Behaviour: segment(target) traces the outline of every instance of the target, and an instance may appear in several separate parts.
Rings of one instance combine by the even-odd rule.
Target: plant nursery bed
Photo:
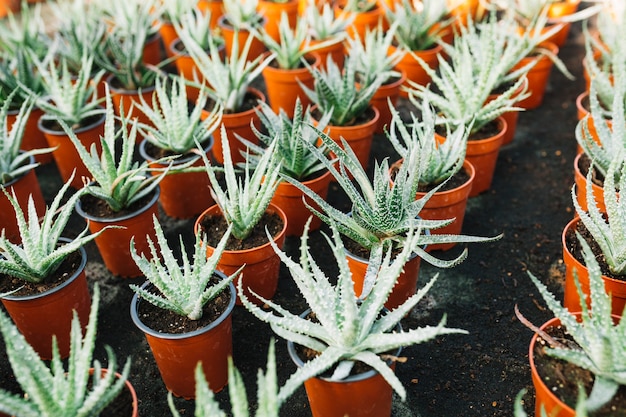
[[[504,235],[499,241],[468,245],[468,259],[452,269],[442,271],[422,261],[418,286],[424,285],[434,274],[440,274],[436,285],[402,322],[404,328],[437,324],[447,314],[447,326],[467,330],[470,334],[441,336],[429,342],[404,349],[400,354],[407,360],[396,365],[396,373],[407,389],[406,402],[394,397],[392,417],[458,417],[511,416],[516,394],[526,387],[525,408],[530,412],[535,405],[528,359],[528,346],[533,333],[516,319],[513,308],[517,304],[524,315],[538,326],[552,317],[527,275],[529,271],[545,282],[552,291],[561,295],[564,276],[561,242],[562,229],[574,215],[570,192],[574,182],[573,163],[575,155],[576,97],[585,88],[582,75],[583,39],[580,24],[573,26],[568,42],[558,54],[577,78],[572,82],[553,68],[545,99],[539,108],[521,113],[514,141],[500,150],[494,179],[490,190],[469,200],[462,233],[481,236]],[[125,279],[114,276],[106,269],[93,242],[86,246],[88,253],[87,275],[90,285],[99,282],[101,293],[96,358],[105,361],[104,345],[111,345],[121,363],[128,355],[133,359],[130,379],[138,395],[140,417],[168,416],[167,392],[143,333],[135,327],[130,317],[131,291],[128,284],[142,285],[143,278]],[[233,317],[233,361],[244,376],[251,408],[256,408],[256,369],[265,367],[270,340],[275,337],[279,383],[283,384],[296,367],[288,357],[286,341],[277,338],[268,326],[255,318],[242,307],[236,306]],[[283,264],[276,301],[298,315],[307,308]],[[161,211],[161,225],[173,243],[181,233],[187,245],[193,242],[193,219],[181,220],[169,218]],[[53,163],[38,168],[38,176],[48,203],[60,186],[61,179]],[[281,409],[281,416],[308,417],[310,413],[305,391],[302,386]],[[332,273],[333,265],[327,265],[332,256],[320,231],[315,231],[308,242],[320,263]],[[389,158],[392,163],[398,158],[384,135],[376,135],[368,168],[372,171],[375,159]],[[0,340],[0,387],[13,390],[17,386]],[[333,182],[328,199],[340,209],[351,210]],[[195,402],[176,398],[175,403],[182,416],[193,416]],[[299,238],[288,236],[284,248],[293,258],[298,256]],[[76,214],[70,221],[68,235],[77,235],[86,225]],[[459,245],[446,252],[432,253],[441,258],[452,258],[466,247]],[[399,106],[405,116],[411,108],[408,100],[400,99]],[[228,394],[226,389],[217,395],[221,403],[228,404]]]

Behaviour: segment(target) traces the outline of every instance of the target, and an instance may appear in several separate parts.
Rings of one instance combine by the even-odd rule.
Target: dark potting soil
[[[534,359],[538,374],[546,385],[562,401],[573,409],[575,409],[578,396],[578,383],[582,384],[588,397],[593,385],[594,377],[591,372],[565,361],[551,357],[546,352],[549,344],[539,336],[534,349]],[[590,417],[626,417],[626,386],[622,386],[610,402],[597,411],[590,413]],[[548,334],[571,349],[580,348],[562,326],[545,328]]]
[[[586,178],[589,172],[589,169],[592,167],[591,160],[587,155],[583,153],[580,158],[578,162],[578,167],[582,175]],[[597,170],[598,169],[593,168],[591,176],[592,182],[602,188],[604,184],[604,175]],[[586,190],[576,191],[579,192],[586,192]]]
[[[133,399],[132,394],[128,388],[125,385],[118,395],[99,415],[99,417],[119,417],[132,416],[133,410],[133,405],[132,407]]]
[[[109,205],[105,201],[88,194],[83,195],[80,199],[81,203],[81,208],[88,214],[97,218],[105,218],[103,219],[122,217],[135,212],[146,206],[154,196],[154,192],[143,197],[129,206],[116,212],[111,209]]]
[[[466,173],[464,169],[461,169],[450,178],[437,192],[443,192],[452,190],[461,186],[466,183],[471,177]],[[428,192],[435,188],[439,184],[433,185],[419,186],[418,191],[427,193]]]
[[[254,109],[258,104],[259,97],[251,92],[247,92],[244,97],[244,101],[241,107],[236,111],[229,110],[225,109],[224,112],[226,114],[233,114],[248,111]],[[213,110],[216,104],[213,100],[209,98],[205,106],[205,110],[209,111]]]
[[[20,289],[11,295],[21,296],[41,294],[66,282],[78,269],[82,261],[82,258],[79,252],[73,252],[66,257],[55,272],[42,283],[32,283],[4,274],[0,274],[0,294],[18,289]]]
[[[97,114],[88,117],[82,121],[78,124],[70,127],[75,131],[81,128],[83,128],[94,124],[103,117],[102,114]],[[43,127],[49,130],[57,132],[66,132],[57,120],[50,120],[42,119],[42,123]]]
[[[576,225],[576,229],[589,245],[600,268],[603,275],[614,279],[623,281],[626,280],[626,275],[618,275],[611,272],[608,264],[600,246],[585,226],[582,221],[578,221]],[[566,244],[568,249],[577,260],[583,265],[585,265],[582,246],[573,230],[569,230],[566,234]]]
[[[265,229],[267,228],[271,236],[276,237],[285,226],[279,215],[275,213],[270,213],[266,212],[247,238],[242,240],[236,238],[231,234],[227,242],[226,250],[242,250],[249,249],[265,245],[268,241],[267,235]],[[225,218],[221,216],[205,216],[200,223],[201,230],[206,237],[208,245],[216,247],[228,228]]]
[[[139,303],[138,312],[139,319],[148,327],[160,333],[178,334],[189,333],[209,325],[217,319],[228,307],[230,300],[230,292],[227,288],[204,306],[202,317],[197,320],[192,320],[171,311],[160,308],[144,300]],[[160,295],[159,291],[153,288],[152,292]],[[215,278],[210,281],[214,284],[218,281]]]

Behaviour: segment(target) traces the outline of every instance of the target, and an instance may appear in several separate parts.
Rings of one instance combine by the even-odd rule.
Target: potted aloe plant
[[[246,160],[254,169],[267,151],[266,148],[276,141],[274,152],[280,161],[279,170],[281,175],[290,177],[300,182],[318,194],[321,198],[326,199],[331,179],[331,175],[324,164],[319,160],[317,154],[310,152],[304,142],[316,145],[318,140],[317,131],[309,124],[310,116],[310,107],[304,108],[298,98],[290,117],[282,108],[277,114],[266,103],[261,103],[259,115],[264,131],[260,131],[255,128],[254,133],[263,146],[257,145],[243,138],[239,138],[248,149]],[[280,181],[270,202],[283,210],[288,220],[286,235],[300,236],[310,213],[306,207],[302,192],[287,181]],[[326,114],[318,124],[318,129],[324,129],[331,114]],[[320,227],[321,223],[320,218],[315,218],[310,228],[314,230]],[[327,151],[323,151],[326,157],[330,157]],[[309,205],[313,202],[308,199]]]
[[[436,220],[454,219],[449,225],[431,231],[432,234],[440,234],[457,235],[461,233],[467,203],[475,175],[475,170],[472,164],[465,159],[469,129],[462,125],[452,132],[446,125],[446,141],[438,142],[435,130],[436,117],[432,108],[428,103],[423,103],[422,108],[421,121],[412,111],[410,122],[404,123],[399,113],[390,103],[389,105],[392,115],[391,124],[385,132],[388,139],[401,158],[390,169],[397,170],[404,160],[417,160],[418,188],[416,194],[416,199],[424,198],[429,191],[443,184],[428,200],[419,213],[420,218]],[[456,244],[452,243],[433,244],[428,246],[427,250],[448,250]]]
[[[143,237],[147,231],[153,235],[154,231],[151,221],[152,215],[157,213],[159,192],[158,184],[167,174],[169,166],[164,169],[152,167],[147,161],[141,163],[133,160],[137,130],[137,121],[130,122],[129,117],[125,115],[123,105],[119,110],[121,114],[120,118],[115,117],[113,102],[107,86],[106,91],[106,112],[104,132],[100,139],[100,152],[94,144],[88,151],[68,126],[61,122],[80,157],[90,174],[92,181],[85,186],[85,193],[76,204],[76,211],[88,221],[90,230],[94,233],[109,225],[115,225],[120,227],[107,231],[95,240],[106,267],[114,274],[124,277],[133,277],[141,275],[130,254],[129,245],[132,236],[136,236],[136,247],[142,252],[148,249],[147,241]],[[174,158],[165,157],[154,161],[161,163]],[[161,174],[155,177],[149,174],[158,170]]]
[[[272,341],[269,347],[267,362],[267,370],[263,372],[259,370],[257,377],[257,398],[259,407],[254,415],[258,417],[279,417],[280,404],[278,400],[278,391],[276,371],[276,363],[274,342]],[[195,395],[195,417],[224,417],[228,416],[221,409],[211,388],[208,384],[203,371],[202,364],[199,363],[195,369],[196,390]],[[232,358],[228,358],[228,367],[229,394],[231,409],[234,417],[250,417],[250,413],[246,391],[241,373],[234,366]],[[168,403],[173,417],[181,417],[173,401],[172,394],[168,395]]]
[[[33,199],[29,197],[27,206],[28,220],[15,197],[2,190],[5,196],[11,203],[18,226],[21,244],[10,242],[4,233],[0,234],[0,292],[4,306],[28,342],[44,360],[53,358],[52,336],[56,334],[57,346],[56,353],[63,358],[68,357],[71,342],[70,331],[73,310],[76,310],[81,322],[85,323],[89,312],[90,300],[85,273],[87,256],[83,246],[97,237],[99,233],[88,235],[87,227],[73,239],[61,237],[74,209],[74,204],[82,196],[82,191],[74,193],[62,207],[62,201],[70,186],[69,180],[59,191],[45,213],[37,212]],[[41,214],[41,223],[37,222]]]
[[[304,91],[315,106],[312,109],[313,119],[320,120],[323,114],[327,113],[331,114],[327,128],[329,136],[338,141],[342,137],[357,155],[360,162],[363,166],[367,166],[374,133],[379,119],[379,111],[370,104],[371,98],[390,74],[389,72],[379,73],[369,85],[358,84],[358,64],[356,59],[346,55],[343,72],[329,56],[325,69],[311,68],[314,78],[314,88],[310,89],[301,84]]]
[[[55,147],[53,156],[62,178],[65,182],[75,171],[74,180],[72,186],[79,189],[83,183],[83,177],[89,177],[89,173],[77,153],[62,125],[68,126],[75,134],[87,149],[97,143],[104,130],[105,114],[101,104],[104,98],[98,97],[97,88],[104,71],[92,75],[93,63],[93,56],[88,56],[85,49],[81,67],[77,74],[72,73],[66,60],[61,58],[59,62],[52,61],[46,66],[37,61],[36,69],[41,75],[45,90],[45,95],[39,96],[35,91],[29,91],[37,101],[37,105],[44,113],[39,120],[38,126],[45,136],[50,146]]]
[[[100,295],[99,287],[96,283],[94,290],[94,298],[90,310],[87,306],[87,315],[83,320],[88,320],[83,338],[83,326],[77,313],[71,318],[71,348],[67,362],[67,370],[61,358],[56,338],[52,343],[53,353],[50,365],[40,359],[36,351],[14,325],[4,312],[0,312],[0,330],[4,338],[7,354],[17,380],[26,395],[20,396],[0,389],[0,411],[14,416],[38,416],[45,417],[64,416],[69,417],[91,415],[116,415],[122,417],[138,417],[138,404],[134,389],[127,379],[130,372],[130,358],[126,361],[121,374],[117,373],[117,362],[113,349],[106,345],[108,363],[105,369],[97,359],[92,362],[95,345]],[[127,404],[116,402],[123,389],[127,389],[132,397],[132,404]]]
[[[363,39],[368,29],[372,30],[380,24],[383,24],[386,30],[386,23],[382,6],[375,0],[342,0],[337,2],[336,7],[339,13],[353,17],[352,23],[346,28],[348,36]]]
[[[318,5],[316,0],[308,0],[305,11],[302,16],[306,21],[310,38],[305,40],[304,48],[317,45],[324,42],[326,46],[316,48],[316,52],[320,57],[321,62],[320,67],[325,68],[329,55],[339,68],[343,68],[344,58],[345,53],[343,43],[346,38],[346,29],[354,20],[354,16],[352,15],[338,13],[328,1]]]
[[[131,303],[131,316],[135,325],[144,333],[152,351],[166,388],[175,395],[193,399],[195,392],[194,371],[198,362],[202,363],[203,372],[207,375],[212,391],[218,392],[228,383],[227,360],[232,354],[232,314],[235,303],[236,293],[232,281],[239,275],[243,267],[227,277],[215,269],[230,235],[230,227],[223,236],[211,256],[207,258],[206,244],[202,239],[201,233],[197,231],[191,263],[180,236],[180,247],[183,265],[179,265],[155,215],[153,221],[158,248],[150,236],[146,236],[150,250],[151,259],[135,252],[134,239],[130,241],[132,258],[148,281],[140,287],[131,283],[131,288],[135,293]]]
[[[626,359],[626,352],[623,335],[625,330],[626,321],[622,321],[623,311],[619,315],[612,314],[611,299],[605,290],[600,267],[590,247],[580,234],[576,234],[582,248],[585,265],[589,272],[590,307],[583,303],[580,312],[572,312],[562,305],[546,286],[530,273],[529,275],[548,307],[555,317],[537,328],[517,312],[518,318],[536,333],[530,343],[529,356],[533,381],[536,391],[536,414],[544,406],[548,415],[557,409],[564,415],[573,416],[578,392],[577,382],[585,384],[584,390],[589,396],[585,403],[586,408],[591,412],[602,410],[610,415],[617,415],[624,412],[624,408],[609,403],[621,386],[626,385],[626,379],[623,371]],[[582,371],[581,381],[572,381],[562,378],[563,373],[575,372],[569,370],[568,365]],[[574,276],[575,285],[580,298],[584,296],[578,277]],[[555,360],[558,360],[559,369],[565,365],[565,369],[554,372]],[[551,388],[556,385],[559,390]]]
[[[265,52],[265,45],[255,36],[254,32],[266,24],[266,20],[259,10],[259,0],[223,0],[223,7],[224,13],[218,20],[218,24],[225,42],[225,47],[226,55],[238,57],[238,55],[233,55],[235,42],[240,46],[250,42],[250,47],[240,51],[244,60],[254,61]]]
[[[411,256],[412,248],[419,244],[421,231],[412,229],[407,233],[407,243],[392,262],[390,249],[385,252],[371,251],[367,280],[375,282],[366,296],[359,297],[354,290],[353,277],[344,254],[344,248],[337,226],[331,222],[332,238],[327,238],[339,271],[336,281],[325,275],[317,262],[311,256],[308,245],[308,226],[301,239],[299,264],[273,244],[274,249],[289,269],[294,280],[309,307],[306,311],[295,314],[268,299],[255,294],[259,301],[267,305],[272,311],[268,312],[254,304],[244,292],[243,282],[238,285],[238,294],[247,309],[259,319],[270,324],[274,332],[287,340],[290,356],[299,369],[289,377],[284,388],[279,392],[278,401],[283,401],[303,382],[305,386],[313,416],[390,416],[392,389],[404,400],[406,393],[401,381],[394,375],[395,361],[402,347],[426,341],[439,335],[467,333],[463,330],[445,327],[445,317],[434,327],[429,326],[403,331],[399,322],[436,282],[436,276],[422,289],[392,311],[386,311],[384,305],[403,267]],[[365,369],[359,367],[360,363],[368,365]]]
[[[461,262],[467,256],[467,249],[451,260],[440,260],[425,251],[426,245],[459,242],[482,242],[497,239],[459,235],[441,235],[429,234],[430,230],[441,228],[451,223],[452,219],[427,220],[419,217],[420,212],[431,197],[442,185],[437,186],[420,199],[415,199],[419,184],[419,167],[421,155],[416,152],[409,154],[392,177],[387,158],[377,163],[371,180],[353,152],[343,140],[343,148],[327,135],[318,130],[321,139],[326,146],[337,158],[337,162],[328,160],[317,147],[305,143],[312,153],[316,153],[349,198],[352,210],[349,214],[334,207],[298,181],[285,177],[290,182],[305,193],[320,209],[308,205],[309,209],[326,223],[337,223],[339,231],[346,237],[346,255],[353,271],[352,276],[355,280],[356,293],[364,298],[369,293],[372,283],[363,280],[369,266],[367,260],[371,251],[381,252],[391,247],[398,250],[408,244],[419,243],[412,247],[413,258],[404,267],[404,271],[388,300],[386,307],[393,308],[401,304],[415,293],[421,258],[438,267],[451,267]],[[409,243],[406,239],[407,232],[413,228],[420,232],[419,237]]]
[[[0,108],[0,189],[10,195],[14,195],[21,203],[22,210],[26,211],[26,202],[31,195],[37,211],[43,211],[45,203],[34,169],[38,164],[35,160],[35,155],[53,151],[49,148],[24,151],[20,150],[24,137],[27,121],[34,105],[34,100],[26,99],[18,111],[14,121],[9,117],[10,107],[18,91],[17,89],[11,92],[3,102]],[[0,197],[0,227],[4,232],[7,239],[19,243],[19,228],[10,203],[3,193]]]
[[[238,178],[229,150],[228,139],[224,126],[221,128],[221,139],[224,151],[224,169],[212,165],[204,154],[203,157],[216,204],[210,207],[197,218],[194,227],[195,232],[201,231],[207,236],[207,255],[211,255],[217,246],[216,236],[221,236],[232,224],[232,234],[217,268],[228,276],[245,264],[241,280],[245,281],[245,285],[268,298],[272,297],[277,290],[280,262],[267,240],[265,229],[269,230],[272,239],[280,248],[284,243],[288,220],[283,211],[271,203],[275,191],[279,184],[279,159],[275,154],[276,142],[272,142],[266,149],[262,157],[256,161],[254,171],[249,163],[245,164],[243,171]],[[219,181],[217,175],[222,172],[224,181]]]
[[[258,121],[255,117],[258,101],[265,101],[265,97],[261,91],[250,87],[270,61],[271,57],[258,56],[252,61],[245,59],[251,46],[251,38],[247,40],[240,53],[238,40],[234,42],[232,51],[223,59],[217,44],[210,43],[210,51],[208,55],[192,38],[181,32],[179,34],[187,50],[195,62],[203,83],[207,82],[212,83],[208,88],[197,82],[189,83],[195,87],[207,89],[207,93],[212,101],[209,105],[221,105],[223,109],[222,123],[225,127],[228,135],[232,160],[236,163],[245,160],[236,140],[236,134],[248,138],[253,138],[251,123]],[[213,156],[218,163],[224,163],[224,152],[221,141],[215,141],[213,149]]]
[[[176,25],[183,25],[182,20],[186,15],[197,14],[204,17],[204,15],[197,7],[198,0],[171,0],[162,2],[159,16],[160,20],[159,32],[165,53],[169,57],[176,53],[172,46],[173,43],[178,37]],[[210,31],[209,22],[207,19],[206,31]],[[210,14],[206,17],[210,20]]]
[[[199,214],[205,209],[213,204],[207,176],[202,169],[194,172],[177,171],[177,165],[202,165],[202,161],[196,152],[196,142],[200,144],[204,153],[208,155],[213,145],[212,134],[216,129],[222,118],[222,109],[220,105],[215,106],[210,113],[203,110],[208,98],[202,90],[194,104],[190,104],[187,94],[185,80],[181,77],[175,76],[170,79],[157,78],[152,99],[150,103],[140,97],[141,104],[136,107],[149,119],[149,124],[139,123],[137,128],[144,138],[140,143],[139,152],[144,159],[162,170],[167,168],[168,162],[158,164],[155,160],[173,156],[180,157],[172,165],[167,176],[161,180],[159,200],[166,214],[176,218],[189,218]],[[153,175],[160,175],[159,171],[153,171]]]

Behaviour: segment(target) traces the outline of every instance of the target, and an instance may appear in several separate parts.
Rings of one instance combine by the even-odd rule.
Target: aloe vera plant
[[[352,12],[356,13],[365,12],[369,11],[377,7],[377,2],[374,0],[347,0],[343,2],[342,9],[347,12]]]
[[[445,327],[446,320],[445,316],[436,327],[427,326],[406,331],[394,331],[398,323],[435,283],[436,277],[401,305],[392,311],[383,311],[383,306],[421,233],[412,229],[408,234],[408,243],[395,259],[391,261],[391,250],[384,254],[372,250],[370,258],[369,279],[375,282],[367,297],[363,299],[356,298],[352,277],[344,252],[344,248],[337,227],[331,222],[332,238],[326,237],[339,270],[336,283],[324,274],[318,263],[313,259],[308,246],[308,223],[301,239],[299,264],[294,261],[272,243],[274,250],[289,269],[294,280],[316,320],[311,320],[301,315],[294,314],[272,301],[256,296],[271,308],[270,312],[263,310],[247,298],[240,283],[238,287],[238,293],[245,307],[260,320],[270,323],[272,329],[277,335],[318,352],[317,356],[290,376],[278,395],[278,400],[282,402],[303,382],[336,366],[331,379],[339,381],[348,375],[356,361],[364,362],[382,375],[403,400],[406,395],[404,387],[388,365],[379,355],[402,346],[421,343],[443,334],[467,333],[463,330]]]
[[[36,4],[31,7],[27,4],[26,0],[20,0],[21,10],[19,14],[8,13],[5,19],[0,22],[0,50],[6,51],[10,56],[15,56],[21,51],[30,50],[40,59],[47,55],[51,41],[47,33],[46,26],[43,16],[41,4]]]
[[[223,43],[223,40],[213,32],[210,26],[211,18],[211,12],[203,13],[196,8],[189,12],[181,15],[178,19],[173,22],[176,32],[180,38],[185,36],[193,40],[202,50],[207,51],[210,49],[210,44],[214,42],[219,45]],[[186,35],[181,35],[182,31]]]
[[[169,166],[165,169],[151,168],[148,162],[140,163],[133,160],[137,131],[137,120],[130,121],[129,117],[124,115],[123,105],[120,109],[120,118],[116,118],[112,101],[107,84],[106,89],[106,114],[104,134],[100,139],[102,150],[99,154],[95,144],[88,151],[69,127],[60,120],[60,123],[74,145],[81,159],[92,176],[94,182],[87,185],[86,192],[106,202],[111,209],[116,212],[132,204],[154,191],[160,181],[168,172]],[[154,161],[160,163],[173,160],[168,157]],[[149,175],[153,171],[161,171],[160,175],[155,176]],[[120,121],[120,126],[116,126],[116,121]],[[121,144],[121,154],[117,153]]]
[[[583,258],[589,273],[589,281],[591,305],[590,309],[583,301],[579,319],[561,304],[542,282],[529,272],[529,276],[539,291],[547,306],[561,322],[578,346],[574,347],[559,343],[552,338],[546,340],[550,346],[546,348],[546,354],[571,363],[593,373],[595,377],[593,387],[585,404],[589,411],[595,411],[611,400],[620,386],[626,384],[626,349],[624,337],[626,330],[626,320],[615,323],[611,314],[611,299],[605,290],[600,268],[589,245],[578,233],[577,235],[583,249]],[[576,272],[575,282],[580,300],[585,298]]]
[[[336,41],[340,41],[346,37],[346,28],[351,25],[355,18],[354,14],[336,14],[331,4],[324,2],[319,8],[315,0],[309,0],[306,8],[306,12],[303,16],[307,23],[309,33],[314,40],[323,40],[332,39]]]
[[[134,242],[134,236],[131,240],[131,256],[147,280],[160,291],[161,296],[131,283],[130,288],[146,301],[158,307],[175,313],[195,321],[202,317],[203,307],[223,291],[240,273],[244,266],[231,275],[215,284],[210,284],[211,279],[215,276],[216,267],[224,249],[232,227],[228,229],[211,255],[207,258],[206,245],[203,241],[200,232],[196,234],[192,263],[189,261],[182,237],[179,237],[182,256],[182,266],[179,265],[169,245],[157,218],[153,215],[153,221],[158,248],[148,235],[147,239],[152,259],[147,259],[145,255],[137,253]]]
[[[403,0],[400,2],[396,2],[395,8],[388,7],[385,9],[386,17],[391,25],[396,25],[397,29],[394,36],[400,46],[406,50],[411,51],[419,51],[428,49],[434,47],[439,39],[442,33],[452,22],[450,19],[446,20],[445,17],[449,12],[448,7],[445,1],[433,0],[426,0],[419,2],[419,7],[415,7],[416,2],[409,0]]]
[[[28,282],[38,283],[43,282],[57,269],[66,257],[93,239],[100,233],[87,235],[88,229],[87,227],[69,243],[59,245],[59,240],[74,209],[74,204],[81,196],[83,192],[79,191],[73,194],[62,207],[61,203],[70,186],[71,179],[59,190],[51,204],[41,218],[41,224],[32,198],[29,198],[27,207],[28,217],[23,212],[14,196],[9,195],[5,189],[1,189],[14,208],[19,231],[21,244],[17,244],[10,241],[2,234],[0,238],[0,273],[6,274]]]
[[[83,337],[81,324],[76,313],[73,317],[71,327],[71,347],[66,369],[59,355],[57,343],[53,340],[53,359],[48,366],[29,344],[4,312],[0,312],[0,330],[4,338],[7,354],[16,378],[26,395],[20,396],[0,389],[0,412],[22,417],[54,417],[59,416],[72,417],[87,416],[96,417],[110,403],[117,397],[122,390],[130,372],[130,358],[126,361],[120,377],[116,377],[117,361],[112,348],[106,346],[108,364],[105,373],[100,362],[96,360],[92,362],[95,345],[100,296],[99,287],[96,283],[88,323]]]
[[[140,104],[135,107],[145,114],[150,123],[138,123],[138,129],[146,139],[156,147],[170,151],[176,154],[184,154],[195,148],[196,142],[203,144],[209,139],[221,121],[222,108],[218,103],[207,116],[203,117],[203,109],[207,101],[207,97],[202,90],[190,112],[185,80],[181,77],[175,76],[171,79],[157,78],[151,104],[140,95]]]
[[[259,27],[264,17],[258,12],[258,0],[223,0],[224,15],[231,26],[239,30],[250,30]]]
[[[257,374],[257,397],[258,407],[254,415],[256,417],[279,417],[280,403],[278,399],[278,385],[276,373],[276,363],[274,342],[272,341],[269,347],[266,372],[259,370]],[[201,364],[197,365],[195,372],[196,388],[194,417],[227,417],[226,413],[221,409],[212,390],[208,387]],[[228,387],[231,409],[233,417],[251,417],[244,382],[241,375],[235,367],[231,358],[228,360]],[[173,396],[169,392],[168,397],[169,408],[174,417],[181,417],[173,401]]]
[[[252,230],[260,220],[267,208],[279,183],[279,160],[274,154],[276,142],[270,144],[261,158],[256,161],[255,168],[252,173],[251,163],[246,163],[243,170],[242,178],[238,179],[230,152],[226,130],[222,124],[221,137],[224,155],[224,165],[223,170],[225,177],[225,187],[218,181],[216,173],[219,168],[212,166],[205,154],[202,154],[211,185],[212,193],[227,223],[232,226],[232,233],[235,238],[242,240],[249,236]]]

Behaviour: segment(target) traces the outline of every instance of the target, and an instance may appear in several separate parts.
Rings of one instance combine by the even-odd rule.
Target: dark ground
[[[551,289],[560,294],[563,275],[560,236],[563,228],[573,214],[570,193],[573,177],[572,165],[575,153],[576,97],[584,88],[581,62],[583,51],[581,31],[579,25],[572,28],[568,42],[559,55],[578,79],[570,81],[557,71],[553,71],[548,91],[541,107],[521,114],[515,141],[501,150],[491,190],[469,201],[463,232],[472,235],[493,236],[504,232],[502,240],[493,243],[469,245],[469,258],[452,270],[439,270],[422,262],[419,286],[439,271],[440,277],[434,288],[403,323],[405,327],[436,324],[445,312],[448,316],[448,326],[469,330],[469,335],[450,335],[425,344],[404,349],[407,362],[397,366],[396,372],[408,391],[406,403],[394,398],[392,417],[511,416],[515,395],[523,388],[528,388],[527,409],[534,401],[527,352],[532,333],[516,319],[513,310],[515,303],[533,323],[540,324],[551,317],[525,272],[531,271],[546,282]],[[104,360],[104,344],[112,346],[120,360],[130,354],[133,364],[130,379],[138,394],[140,415],[144,417],[171,415],[167,406],[167,394],[144,336],[131,322],[129,309],[132,293],[127,284],[141,284],[144,279],[126,280],[112,276],[102,264],[94,244],[89,244],[87,274],[91,283],[99,282],[103,294],[100,312],[97,357]],[[234,311],[234,361],[244,375],[251,402],[255,402],[256,370],[265,366],[267,349],[272,333],[268,326],[260,322],[240,307]],[[275,300],[295,313],[303,312],[304,306],[284,267]],[[305,390],[301,387],[282,409],[281,416],[310,416]],[[39,177],[48,202],[61,184],[54,166],[39,167]],[[183,234],[190,242],[194,218],[184,222],[170,219],[162,213],[161,222],[169,237]],[[282,383],[296,369],[288,356],[285,341],[277,340],[278,379]],[[2,345],[0,348],[0,388],[14,385],[13,377]],[[384,137],[375,137],[372,158],[383,158],[391,148]],[[193,416],[193,401],[176,400],[182,415]],[[311,241],[314,252],[323,253],[327,248],[317,232]],[[296,254],[298,239],[288,238],[285,247],[289,254]],[[82,219],[75,218],[71,225],[74,234],[82,227]],[[342,200],[334,186],[329,198],[341,205]],[[228,399],[224,391],[218,396],[223,403]]]

